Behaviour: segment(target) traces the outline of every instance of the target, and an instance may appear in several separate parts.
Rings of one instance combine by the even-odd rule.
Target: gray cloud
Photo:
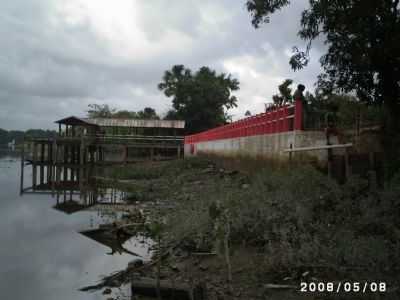
[[[256,111],[262,111],[262,102],[268,101],[276,90],[280,80],[288,77],[312,85],[319,70],[317,59],[304,71],[293,73],[288,63],[288,56],[293,45],[301,44],[297,36],[300,14],[306,3],[302,0],[272,17],[271,22],[258,30],[252,28],[249,16],[244,6],[244,1],[190,1],[139,1],[121,0],[117,4],[102,0],[96,1],[71,0],[65,4],[52,0],[28,1],[19,0],[2,4],[0,16],[0,48],[0,127],[8,129],[24,129],[37,127],[52,128],[53,121],[66,115],[84,115],[89,103],[105,103],[123,109],[139,110],[149,105],[164,113],[171,103],[156,88],[165,70],[176,64],[183,64],[194,69],[207,64],[221,72],[232,73],[241,81],[241,89],[238,93],[240,101],[234,115],[240,116],[249,108]]]

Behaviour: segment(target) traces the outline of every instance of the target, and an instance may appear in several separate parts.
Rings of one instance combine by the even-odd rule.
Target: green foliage
[[[88,105],[89,109],[87,112],[87,114],[89,118],[111,118],[112,116],[116,111],[116,109],[114,108],[110,108],[109,105],[105,104],[101,105],[95,104],[90,104]]]
[[[110,118],[133,119],[160,119],[156,112],[153,108],[149,107],[145,107],[143,110],[135,112],[135,111],[122,110],[118,110],[110,107],[106,104],[101,105],[95,104],[89,104],[89,109],[87,112],[88,118]]]
[[[399,247],[397,242],[400,237],[400,224],[397,217],[400,212],[400,208],[396,202],[400,195],[400,176],[395,177],[386,191],[370,192],[367,181],[354,177],[344,185],[339,185],[310,166],[279,170],[268,169],[254,173],[248,180],[250,187],[243,189],[242,184],[243,180],[241,176],[218,179],[214,177],[210,179],[210,185],[203,189],[208,193],[191,194],[180,199],[174,210],[168,214],[166,229],[171,238],[184,240],[195,250],[213,251],[225,222],[229,222],[230,227],[229,242],[232,247],[244,244],[251,247],[256,247],[262,259],[258,258],[257,262],[262,272],[296,270],[304,266],[318,265],[336,269],[349,268],[382,272],[400,267],[400,261],[396,256]],[[220,212],[229,212],[229,218],[225,221]],[[194,172],[197,167],[185,165]],[[199,168],[203,169],[205,165],[199,164]]]
[[[400,167],[400,141],[398,134],[400,127],[400,121],[398,117],[400,113],[400,42],[400,8],[398,0],[377,1],[373,0],[358,0],[354,1],[340,0],[329,1],[321,0],[309,0],[309,6],[301,13],[299,36],[308,44],[303,52],[294,46],[294,54],[290,60],[293,70],[304,68],[308,63],[312,42],[317,39],[322,39],[328,50],[320,59],[324,72],[319,76],[318,83],[319,87],[327,93],[340,92],[355,92],[360,101],[383,105],[385,114],[384,123],[384,142],[386,166],[386,174],[389,179]],[[290,1],[268,0],[249,0],[246,7],[252,16],[253,25],[257,27],[263,22],[269,22],[269,16],[283,7],[290,4]]]
[[[175,114],[178,118],[186,120],[186,129],[188,133],[198,132],[221,125],[227,122],[226,110],[237,106],[237,98],[230,93],[239,89],[239,84],[238,80],[232,78],[231,75],[219,74],[207,67],[202,67],[193,74],[191,70],[186,68],[182,65],[174,65],[171,70],[165,72],[161,83],[157,86],[168,97],[173,97],[172,102],[174,111],[169,112]]]
[[[186,160],[188,159],[182,160],[161,162],[156,164],[139,164],[128,167],[123,166],[119,167],[114,167],[111,171],[110,177],[116,180],[147,180],[158,179],[163,176],[170,177],[168,176],[174,177],[181,172],[192,169],[206,168],[210,162],[208,160],[201,158],[192,158],[194,159]]]
[[[145,107],[142,111],[138,111],[137,113],[138,119],[159,119],[161,118],[157,115],[156,110],[150,107]]]
[[[246,4],[248,10],[252,16],[252,23],[257,29],[261,23],[269,23],[270,19],[269,16],[275,12],[279,10],[291,2],[288,0],[272,0],[268,1],[262,0],[249,0]]]
[[[337,122],[336,126],[341,129],[354,129],[358,126],[363,127],[382,124],[384,116],[382,107],[377,105],[369,105],[359,101],[356,97],[349,95],[330,94],[330,95],[319,94],[318,89],[315,96],[307,91],[305,98],[309,105],[307,105],[308,121],[322,125],[316,127],[322,127],[326,126],[326,116],[328,112],[333,112],[336,114]]]
[[[160,178],[162,174],[164,169],[162,168],[150,168],[145,166],[139,165],[132,167],[129,168],[125,167],[120,167],[114,168],[112,172],[111,177],[118,180],[148,180]]]
[[[24,138],[49,138],[54,137],[58,134],[56,133],[58,132],[50,130],[34,129],[30,129],[25,131],[13,130],[9,131],[2,129],[0,129],[0,145],[5,145],[10,142],[12,142],[14,139],[16,144],[20,144],[23,142]]]
[[[166,120],[179,120],[180,118],[180,116],[179,116],[177,111],[175,109],[172,109],[168,110],[163,119]]]
[[[277,94],[273,95],[273,102],[278,105],[281,105],[285,103],[290,103],[293,101],[292,90],[290,87],[292,85],[293,81],[294,80],[289,79],[285,79],[283,83],[278,86],[279,92],[279,94]]]
[[[301,18],[301,27],[299,33],[300,37],[309,43],[322,36],[329,50],[321,59],[321,63],[324,68],[325,72],[320,78],[320,85],[329,89],[341,89],[345,91],[356,91],[361,100],[378,101],[399,101],[400,89],[397,83],[400,75],[400,56],[398,42],[400,35],[400,17],[398,1],[383,1],[377,2],[373,0],[353,1],[339,0],[335,1],[309,1],[309,7],[303,11]],[[269,21],[269,16],[282,7],[290,4],[290,1],[263,0],[247,1],[247,8],[253,18],[253,24],[257,27],[263,22]],[[291,61],[294,70],[307,65],[310,47],[305,51],[295,49],[295,54]],[[393,34],[386,35],[387,31]],[[390,99],[384,99],[390,95]]]

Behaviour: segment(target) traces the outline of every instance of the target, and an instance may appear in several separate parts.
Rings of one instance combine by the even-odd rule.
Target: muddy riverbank
[[[395,237],[400,227],[395,216],[399,209],[394,202],[399,198],[397,181],[384,191],[370,191],[367,182],[361,178],[354,178],[345,185],[339,185],[311,167],[300,167],[277,170],[262,169],[250,175],[234,168],[224,169],[208,159],[193,159],[168,162],[153,162],[116,168],[109,178],[99,180],[112,180],[117,187],[127,192],[132,203],[141,203],[146,211],[147,221],[146,231],[155,242],[153,259],[150,265],[130,269],[129,276],[143,277],[167,281],[171,284],[202,288],[205,292],[199,294],[197,299],[317,299],[324,299],[330,294],[300,293],[300,282],[341,281],[385,281],[388,287],[385,297],[397,297],[399,282],[398,274],[399,262]],[[353,294],[344,296],[354,299],[374,299],[377,295],[373,293],[361,295]],[[371,218],[371,214],[379,215],[379,218]]]

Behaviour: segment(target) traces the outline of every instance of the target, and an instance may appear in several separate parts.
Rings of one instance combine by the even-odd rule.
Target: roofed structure
[[[109,118],[82,118],[71,116],[54,122],[58,124],[77,126],[87,126],[110,127],[118,127],[141,128],[166,128],[183,129],[185,126],[185,121],[179,120],[167,120],[145,119],[131,119]]]
[[[135,128],[133,127],[144,128],[170,128],[183,129],[185,126],[185,121],[177,120],[159,120],[151,119],[153,120],[147,119],[130,119],[108,118],[93,118],[89,119],[85,119],[88,123],[97,125],[101,127],[128,127]]]
[[[79,118],[74,116],[70,116],[57,121],[55,121],[55,123],[64,125],[81,126],[97,126],[96,124],[91,122],[90,119],[86,118]]]

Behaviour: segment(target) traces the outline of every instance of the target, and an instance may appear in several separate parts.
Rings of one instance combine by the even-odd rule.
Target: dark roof
[[[55,122],[55,123],[69,125],[88,126],[97,126],[97,125],[93,123],[88,119],[75,117],[76,116],[72,116],[56,121]]]

